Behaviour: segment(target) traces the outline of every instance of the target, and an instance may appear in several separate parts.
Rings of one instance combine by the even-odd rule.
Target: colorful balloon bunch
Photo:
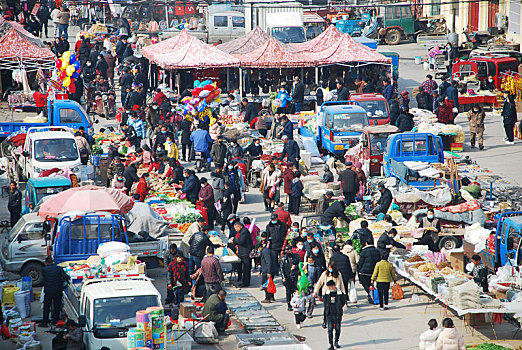
[[[57,70],[53,74],[53,78],[58,84],[61,90],[68,89],[70,93],[74,93],[74,83],[75,79],[79,77],[81,69],[81,65],[77,58],[75,54],[70,52],[71,51],[67,51],[62,54],[62,57],[56,60],[55,63]]]
[[[193,96],[188,96],[182,99],[181,101],[184,105],[182,113],[184,115],[190,114],[194,115],[211,113],[209,109],[218,107],[220,100],[221,89],[217,88],[216,84],[209,80],[206,80],[200,83],[198,79],[194,83],[194,87],[190,94]]]

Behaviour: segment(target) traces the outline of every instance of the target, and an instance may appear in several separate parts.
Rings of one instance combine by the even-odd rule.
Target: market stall
[[[413,108],[409,110],[414,116],[414,121],[417,132],[425,132],[440,136],[443,142],[444,151],[462,151],[465,138],[464,130],[461,125],[439,123],[436,115],[429,111],[416,108]]]

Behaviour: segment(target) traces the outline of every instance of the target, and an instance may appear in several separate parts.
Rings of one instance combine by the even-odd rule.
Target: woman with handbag
[[[262,176],[262,183],[263,195],[265,207],[265,211],[273,212],[274,204],[279,201],[279,188],[281,180],[281,171],[275,168],[275,164],[271,163],[263,170]]]
[[[336,266],[335,262],[330,261],[327,268],[321,275],[315,286],[312,296],[315,298],[319,295],[324,295],[328,293],[327,282],[331,280],[335,282],[336,289],[343,294],[347,294],[346,293],[342,277]],[[326,328],[326,316],[327,315],[323,314],[323,328]]]
[[[81,133],[78,130],[75,134],[75,139],[79,150],[81,163],[83,165],[87,165],[89,159],[90,151],[90,147],[88,142],[86,138],[83,137]]]
[[[377,282],[377,289],[379,294],[379,298],[380,310],[382,311],[388,308],[389,293],[390,283],[393,280],[395,283],[397,280],[397,276],[395,270],[393,266],[388,260],[389,252],[384,251],[381,255],[382,259],[376,265],[371,279],[373,285],[373,282]]]

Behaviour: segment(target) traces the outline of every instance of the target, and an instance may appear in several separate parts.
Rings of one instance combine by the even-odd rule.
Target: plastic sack
[[[266,289],[267,293],[274,294],[276,293],[276,287],[274,282],[271,276],[268,279],[268,281]]]
[[[120,252],[118,253],[114,253],[110,255],[105,258],[104,258],[106,266],[111,266],[117,264],[126,264],[131,254],[126,252]]]
[[[369,290],[370,303],[372,303],[375,305],[379,304],[379,295],[378,290],[371,286]]]
[[[397,283],[392,286],[392,299],[395,300],[401,300],[404,298],[404,294],[402,289],[398,283]]]
[[[348,287],[348,294],[349,302],[353,303],[357,303],[357,294],[354,282],[352,281],[350,281]]]
[[[272,198],[270,199],[274,198],[276,191],[276,187],[274,186],[272,186],[269,191],[269,198]]]
[[[30,293],[30,291],[18,291],[14,293],[14,298],[17,310],[19,311],[20,315],[21,318],[25,318],[29,316],[30,316],[31,312]]]
[[[101,243],[98,248],[97,250],[97,254],[102,258],[104,258],[112,254],[121,252],[124,253],[129,253],[130,251],[130,247],[126,244],[122,242],[111,241],[109,242]]]

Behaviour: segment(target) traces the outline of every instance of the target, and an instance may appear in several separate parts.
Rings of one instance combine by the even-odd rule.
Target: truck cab
[[[221,12],[209,14],[209,18],[207,19],[207,23],[209,38],[208,42],[216,42],[220,40],[223,42],[229,41],[244,35],[245,33],[245,18],[243,13],[236,11],[224,11],[226,12]]]
[[[501,91],[502,77],[502,73],[511,71],[514,72],[518,72],[518,63],[517,59],[506,55],[489,55],[485,56],[475,56],[466,61],[457,62],[453,64],[452,73],[452,80],[458,79],[462,80],[466,77],[473,75],[481,82],[491,75],[494,79],[496,88]]]
[[[367,176],[377,176],[382,175],[383,156],[388,136],[400,132],[397,127],[390,125],[382,125],[378,126],[369,126],[364,128],[361,137],[361,142],[352,149],[357,152],[350,154],[351,150],[347,152],[346,161],[351,161],[355,164],[357,162],[361,162],[363,166],[362,168]],[[358,147],[358,151],[354,149]]]
[[[388,137],[385,150],[383,156],[383,168],[385,177],[394,177],[398,179],[401,184],[406,184],[421,189],[432,187],[436,184],[437,180],[417,181],[410,181],[403,171],[405,161],[417,161],[431,163],[444,163],[444,151],[441,137],[428,133],[413,133],[409,132],[407,133],[393,134]]]
[[[62,176],[55,176],[53,177],[48,177],[30,178],[26,185],[24,200],[22,208],[22,214],[26,214],[33,211],[38,203],[45,197],[56,194],[65,190],[69,189],[72,185],[70,180]]]
[[[140,275],[132,277],[84,279],[70,281],[64,293],[64,309],[67,317],[78,322],[83,329],[83,342],[87,350],[98,350],[105,346],[111,349],[127,349],[127,333],[130,328],[136,327],[136,312],[150,307],[161,306],[161,296],[149,278]]]
[[[45,170],[56,168],[62,169],[67,166],[75,173],[79,173],[81,164],[79,151],[74,136],[70,128],[65,127],[35,127],[28,129],[23,149],[18,158],[15,171],[16,171],[20,180],[24,179],[37,178]]]
[[[522,265],[522,246],[521,242],[522,230],[522,212],[505,212],[499,215],[495,233],[495,237],[494,252],[490,251],[486,243],[486,248],[479,252],[478,255],[481,256],[483,262],[493,273],[499,267],[507,265],[516,266]],[[464,244],[464,254],[469,259],[475,252],[473,245],[465,241]]]
[[[295,43],[302,43],[306,41],[306,36],[301,13],[295,12],[278,12],[276,13],[271,13],[266,19],[266,32],[272,37],[286,44]]]
[[[388,103],[382,94],[374,93],[354,93],[349,96],[351,101],[357,101],[362,108],[366,111],[370,121],[370,125],[381,125],[388,124],[390,120]]]

